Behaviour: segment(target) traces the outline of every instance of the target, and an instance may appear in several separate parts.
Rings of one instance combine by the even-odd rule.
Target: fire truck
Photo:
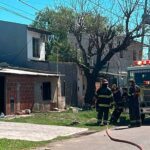
[[[137,85],[140,86],[141,92],[140,96],[140,100],[141,110],[143,114],[150,114],[150,60],[143,60],[139,61],[134,61],[134,65],[132,66],[127,68],[128,72],[128,79],[130,78],[134,79]]]

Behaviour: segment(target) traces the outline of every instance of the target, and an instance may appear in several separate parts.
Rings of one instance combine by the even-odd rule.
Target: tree
[[[81,53],[82,60],[76,59],[76,63],[83,69],[85,76],[87,80],[86,94],[84,99],[86,104],[90,104],[95,92],[95,83],[100,71],[115,54],[128,48],[132,41],[140,37],[144,36],[142,32],[142,20],[140,15],[142,15],[141,11],[139,11],[139,4],[140,0],[116,0],[118,5],[114,7],[119,11],[120,16],[116,15],[113,19],[106,16],[102,15],[101,10],[101,5],[97,1],[83,0],[76,0],[72,8],[73,9],[64,8],[60,8],[66,12],[65,16],[61,13],[58,12],[59,15],[57,19],[61,21],[56,22],[55,19],[48,22],[49,18],[44,18],[50,26],[54,20],[54,26],[58,28],[53,31],[60,35],[64,34],[66,39],[68,33],[72,33],[77,41],[79,49],[80,49]],[[118,45],[114,46],[113,43],[117,36],[121,36],[123,38]],[[42,17],[40,19],[37,17],[36,21],[40,22]],[[88,41],[86,45],[84,45],[84,40]],[[91,64],[91,60],[94,60],[94,64]],[[40,16],[43,15],[42,11]],[[48,25],[48,30],[50,29]],[[63,23],[61,22],[63,20]]]
[[[36,17],[34,22],[33,22],[32,26],[40,29],[44,29],[49,31],[51,32],[51,36],[49,40],[46,44],[46,59],[50,61],[56,61],[58,56],[59,61],[69,62],[74,60],[75,58],[75,50],[68,41],[67,35],[70,27],[73,23],[72,21],[74,16],[73,15],[73,11],[69,9],[62,7],[60,7],[56,10],[49,9],[47,6],[46,8],[38,13]]]
[[[84,63],[79,65],[84,69],[84,71],[87,81],[87,87],[85,97],[85,103],[86,103],[90,104],[95,91],[95,83],[98,76],[99,72],[115,54],[126,49],[131,43],[134,39],[138,38],[143,36],[141,31],[142,27],[142,22],[141,17],[138,11],[139,11],[139,4],[140,0],[123,0],[117,1],[118,7],[117,6],[118,10],[120,7],[120,14],[121,16],[116,15],[116,17],[117,21],[113,22],[112,22],[107,18],[102,17],[97,10],[97,8],[94,12],[94,16],[93,13],[85,12],[85,10],[83,6],[85,6],[89,2],[85,0],[81,0],[80,2],[81,10],[78,19],[77,25],[76,27],[73,31],[74,35],[76,38],[79,46],[82,52],[83,62]],[[88,46],[86,50],[82,43],[83,39],[83,33],[87,33],[88,42]],[[119,36],[120,34],[123,38],[123,40],[116,46],[113,45],[113,42],[117,36]],[[93,59],[94,56],[95,58],[95,63],[92,67],[89,61]],[[124,21],[122,25],[121,25],[119,20]],[[96,1],[93,3],[100,6],[100,5],[96,3]],[[133,24],[133,22],[134,17],[136,20],[135,21]],[[137,18],[137,16],[139,17],[141,18]]]

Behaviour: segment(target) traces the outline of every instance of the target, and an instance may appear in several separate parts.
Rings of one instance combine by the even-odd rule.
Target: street
[[[103,132],[100,132],[86,136],[75,138],[65,141],[61,141],[51,144],[47,145],[47,147],[35,149],[38,150],[43,150],[47,149],[54,150],[80,150],[78,149],[85,150],[127,150],[137,150],[138,148],[132,145],[111,141],[108,136],[107,136],[105,131],[101,131]],[[132,128],[128,129],[127,126],[123,126],[121,127],[117,127],[110,130],[109,131],[109,132],[112,137],[133,142],[139,145],[144,149],[142,150],[149,150],[150,148],[150,140],[149,142],[150,136],[150,128],[149,126],[145,126],[134,128]]]

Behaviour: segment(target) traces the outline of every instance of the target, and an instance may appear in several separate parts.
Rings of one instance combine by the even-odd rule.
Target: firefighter
[[[114,100],[114,104],[115,108],[111,116],[110,123],[111,124],[116,124],[120,116],[123,111],[123,104],[124,106],[121,95],[121,90],[120,92],[119,86],[118,88],[116,84],[113,84],[112,87],[113,96]]]
[[[108,82],[105,78],[104,80],[103,78],[101,87],[97,90],[96,95],[96,100],[97,98],[96,103],[97,119],[97,124],[99,125],[107,125],[108,117],[109,113],[109,109],[112,101],[113,101],[113,97],[111,89],[108,86]],[[103,120],[103,124],[102,123]]]
[[[126,111],[126,110],[128,107],[128,88],[125,87],[121,89],[123,90],[122,96],[122,100],[125,111]]]
[[[129,82],[129,89],[128,93],[129,99],[129,109],[130,123],[129,127],[140,127],[141,125],[141,119],[140,115],[141,117],[140,111],[139,98],[140,94],[140,90],[139,86],[136,85],[134,80],[132,79],[130,79]]]

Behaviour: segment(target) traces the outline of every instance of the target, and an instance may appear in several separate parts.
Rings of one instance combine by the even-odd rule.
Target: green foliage
[[[68,41],[67,35],[68,37],[68,32],[70,31],[70,27],[73,26],[74,22],[74,15],[73,11],[67,8],[61,7],[60,7],[56,10],[49,9],[48,7],[38,13],[34,22],[32,26],[38,28],[47,30],[51,32],[52,33],[52,37],[48,43],[47,41],[46,48],[46,59],[52,61],[56,61],[57,59],[57,52],[58,54],[58,60],[67,62],[70,61],[74,61],[76,56],[75,55],[75,49],[72,48]]]
[[[60,61],[63,62],[71,62],[76,60],[76,51],[75,49],[71,47],[69,43],[65,41],[52,41],[48,43],[47,42],[46,48],[47,46],[46,51],[47,55],[46,59],[52,61],[57,61],[57,56],[58,58],[59,63]]]
[[[71,25],[73,25],[73,21],[72,21],[74,17],[73,11],[70,9],[62,7],[60,7],[56,10],[53,10],[47,7],[46,8],[38,13],[33,24],[34,27],[42,29],[45,29],[51,32],[53,36],[54,35],[61,40],[66,39],[67,39],[67,34],[69,31]]]

